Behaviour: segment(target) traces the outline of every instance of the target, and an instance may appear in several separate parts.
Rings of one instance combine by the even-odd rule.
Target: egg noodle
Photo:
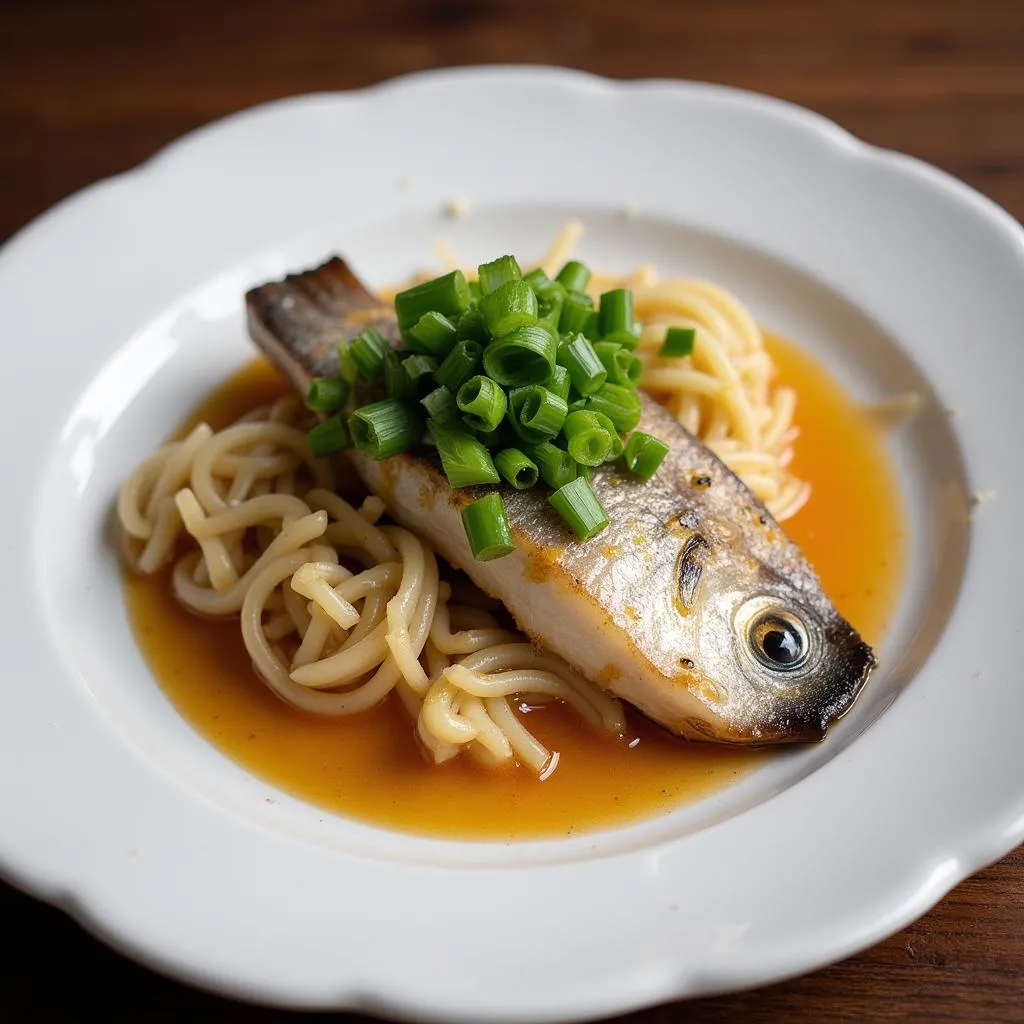
[[[409,530],[379,523],[385,507],[377,497],[366,496],[357,507],[338,495],[359,489],[353,474],[311,457],[306,434],[313,421],[298,396],[286,396],[217,432],[201,423],[182,439],[167,444],[138,467],[120,491],[117,507],[128,565],[146,575],[170,565],[174,596],[184,607],[203,617],[240,617],[241,634],[257,675],[284,701],[309,713],[340,716],[366,711],[395,691],[413,720],[423,747],[436,764],[466,752],[484,764],[518,763],[543,776],[557,760],[514,711],[515,706],[561,699],[594,727],[622,736],[627,727],[621,703],[498,619],[499,606],[466,582],[442,580],[435,553]],[[794,393],[771,385],[774,368],[757,326],[742,305],[724,290],[707,282],[675,279],[659,284],[651,267],[622,278],[596,274],[590,288],[631,287],[644,330],[637,352],[645,364],[644,386],[720,456],[781,519],[792,514],[808,499],[809,487],[785,469],[792,454]],[[656,354],[669,324],[696,327],[693,355],[665,360]],[[577,223],[568,224],[541,265],[552,275],[568,256],[581,231]]]

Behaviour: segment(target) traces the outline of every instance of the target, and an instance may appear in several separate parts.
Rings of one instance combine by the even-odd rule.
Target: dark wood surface
[[[870,142],[911,152],[966,180],[1021,218],[1024,214],[1024,0],[893,0],[889,2],[710,0],[694,5],[651,0],[490,3],[311,0],[80,2],[53,0],[0,0],[0,239],[12,233],[60,198],[92,181],[126,169],[185,131],[238,109],[287,94],[363,86],[396,74],[449,65],[500,62],[564,64],[618,77],[686,77],[727,83],[777,95],[820,111]],[[959,886],[923,919],[884,943],[829,969],[760,991],[648,1010],[623,1019],[637,1022],[910,1020],[1024,1022],[1024,848],[1018,851]],[[292,1015],[224,1001],[152,975],[91,939],[61,913],[0,885],[0,913],[7,949],[0,961],[0,1021],[77,1019],[92,1009],[110,1021],[199,1018],[236,1021],[284,1020]]]

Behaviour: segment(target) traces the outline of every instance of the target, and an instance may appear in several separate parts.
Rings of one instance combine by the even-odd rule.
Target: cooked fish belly
[[[704,446],[650,398],[643,396],[641,428],[669,445],[669,453],[653,479],[641,482],[611,463],[592,472],[592,483],[609,516],[609,526],[590,542],[577,542],[551,507],[544,488],[502,493],[518,550],[490,563],[473,560],[462,526],[460,509],[485,491],[481,488],[452,490],[437,461],[428,454],[402,455],[378,462],[350,452],[358,473],[398,522],[415,531],[490,594],[502,600],[524,632],[567,660],[588,677],[680,736],[738,744],[817,740],[852,704],[875,663],[872,651],[828,600],[808,562],[751,492]],[[312,377],[338,374],[336,344],[372,324],[396,345],[399,335],[392,310],[367,292],[341,259],[334,258],[319,268],[253,289],[247,296],[249,327],[254,340],[302,391]]]

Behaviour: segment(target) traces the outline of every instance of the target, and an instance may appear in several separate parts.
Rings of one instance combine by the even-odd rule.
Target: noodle
[[[378,498],[369,495],[358,509],[336,494],[331,467],[308,457],[306,412],[291,395],[215,433],[204,423],[142,463],[122,487],[117,506],[128,562],[139,572],[152,573],[172,563],[171,579],[177,601],[198,615],[239,618],[241,634],[257,675],[283,700],[312,714],[353,715],[379,704],[394,689],[414,720],[416,733],[435,764],[447,761],[464,751],[487,766],[517,761],[538,774],[553,762],[551,754],[513,711],[511,700],[562,699],[596,728],[622,735],[626,724],[619,701],[576,676],[560,658],[538,654],[520,633],[503,627],[486,608],[494,604],[461,580],[454,600],[452,586],[440,580],[436,555],[410,531],[377,523],[385,508]]]

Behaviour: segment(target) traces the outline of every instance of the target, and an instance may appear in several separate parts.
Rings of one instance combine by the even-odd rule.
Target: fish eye
[[[762,612],[753,620],[749,628],[749,640],[754,655],[764,666],[774,671],[792,671],[803,665],[809,653],[809,643],[806,630],[801,622],[790,614],[776,610]]]

